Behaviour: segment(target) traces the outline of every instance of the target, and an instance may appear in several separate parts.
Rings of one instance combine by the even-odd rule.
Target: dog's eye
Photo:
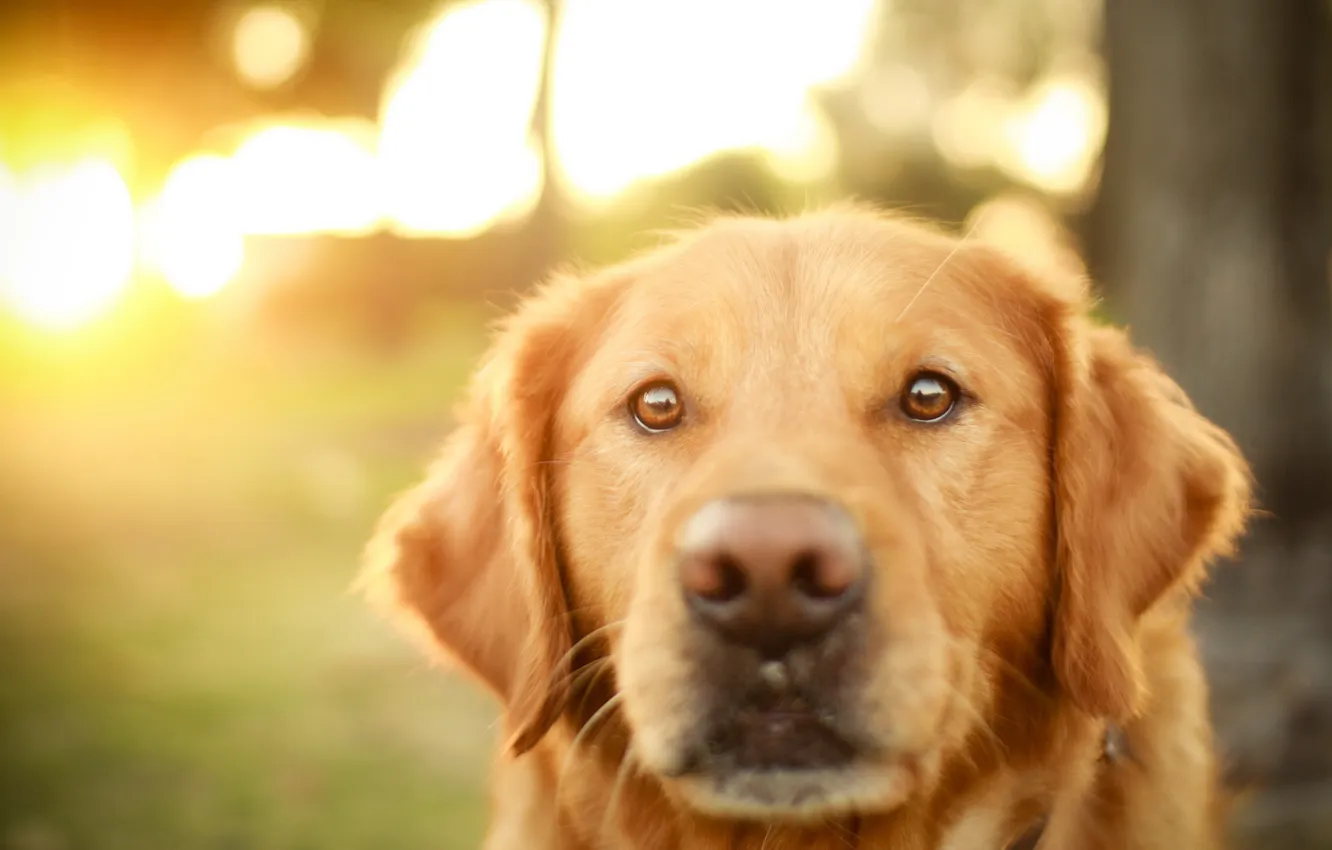
[[[908,384],[900,400],[901,409],[908,418],[920,422],[938,422],[950,414],[954,408],[960,393],[955,383],[945,376],[930,372],[921,372],[914,376]]]
[[[671,383],[662,381],[652,383],[635,392],[629,401],[629,410],[635,421],[645,430],[653,433],[667,431],[679,425],[683,418],[684,406],[677,390]]]

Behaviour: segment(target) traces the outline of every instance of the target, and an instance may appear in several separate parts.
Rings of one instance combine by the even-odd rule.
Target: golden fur
[[[1048,815],[1043,848],[1208,848],[1219,842],[1216,772],[1202,671],[1186,627],[1190,600],[1209,558],[1227,552],[1242,529],[1249,497],[1248,471],[1228,435],[1197,414],[1179,389],[1118,330],[1096,326],[1079,283],[1037,278],[994,249],[860,209],[837,209],[789,220],[719,219],[637,260],[586,277],[561,276],[527,299],[501,327],[437,464],[389,510],[369,549],[364,587],[499,697],[509,737],[496,762],[489,850],[890,847],[911,850],[1003,848],[1042,815]],[[709,711],[689,619],[669,563],[677,529],[706,500],[731,493],[794,492],[835,499],[855,518],[875,568],[863,669],[837,698],[881,756],[816,781],[812,804],[769,808],[678,771],[683,746]],[[949,370],[970,398],[965,411],[944,427],[921,428],[892,415],[905,380],[922,365]],[[685,397],[686,423],[670,434],[642,434],[624,411],[633,389],[660,377],[672,379]],[[1107,722],[1124,729],[1130,757],[1098,763]]]

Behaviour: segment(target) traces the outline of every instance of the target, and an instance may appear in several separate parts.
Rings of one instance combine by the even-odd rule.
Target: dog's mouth
[[[827,696],[789,682],[775,683],[758,676],[759,682],[732,694],[729,701],[715,701],[703,715],[703,722],[689,754],[661,776],[681,791],[694,808],[713,815],[748,818],[801,820],[895,804],[904,798],[910,772],[883,759],[884,753],[850,723]]]
[[[831,816],[892,808],[904,802],[914,786],[915,771],[911,763],[876,760],[814,713],[783,708],[774,710],[740,712],[732,722],[720,726],[708,739],[707,754],[674,777],[666,778],[695,810],[715,816],[759,820],[818,821]]]
[[[756,701],[739,708],[714,726],[706,741],[705,767],[713,772],[797,770],[821,770],[847,766],[856,760],[860,750],[833,726],[827,713],[821,713],[797,694]]]

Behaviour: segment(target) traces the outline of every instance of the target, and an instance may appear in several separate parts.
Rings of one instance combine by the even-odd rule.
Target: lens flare
[[[223,289],[239,272],[244,261],[244,239],[238,220],[234,177],[229,160],[216,156],[196,156],[182,161],[172,169],[157,200],[143,212],[143,250],[146,262],[157,270],[176,292],[188,299],[208,298]]]
[[[450,7],[420,38],[404,70],[391,81],[386,92],[379,151],[384,173],[387,211],[394,230],[404,234],[472,235],[500,220],[524,215],[538,198],[542,182],[541,158],[529,139],[529,124],[538,89],[547,21],[540,7],[531,0],[484,0]]]
[[[256,130],[243,141],[229,160],[239,227],[247,234],[302,235],[317,233],[363,235],[372,231],[380,221],[382,208],[379,165],[374,154],[374,127],[354,121],[300,123],[279,123]]]
[[[123,178],[112,164],[102,159],[87,159],[68,166],[43,166],[18,177],[10,191],[0,190],[0,224],[0,294],[12,310],[31,323],[54,329],[67,329],[86,323],[109,308],[127,283],[133,267],[135,218],[132,198]]]
[[[553,108],[555,142],[564,179],[587,199],[612,197],[636,182],[674,172],[721,151],[751,149],[771,153],[794,173],[824,172],[830,153],[825,136],[808,117],[811,92],[854,71],[862,58],[876,0],[828,0],[819,4],[774,3],[763,0],[678,0],[650,3],[626,3],[621,0],[568,0],[555,58]]]

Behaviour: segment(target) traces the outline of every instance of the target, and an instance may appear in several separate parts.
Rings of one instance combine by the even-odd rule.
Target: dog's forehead
[[[879,347],[902,345],[922,336],[949,331],[974,338],[992,332],[1002,335],[1011,305],[1005,303],[1006,288],[962,242],[908,224],[855,217],[817,218],[778,222],[722,222],[685,237],[638,266],[617,311],[617,334],[634,347],[655,341],[670,347],[783,351],[805,358],[832,353],[834,347],[862,343],[865,337],[880,337]]]

